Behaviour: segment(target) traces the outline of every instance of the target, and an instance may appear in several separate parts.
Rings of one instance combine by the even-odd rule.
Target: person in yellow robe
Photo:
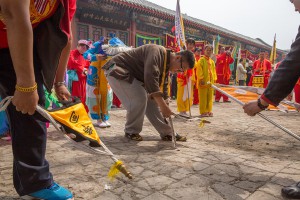
[[[212,53],[213,47],[210,45],[206,45],[204,50],[204,54],[196,64],[197,74],[198,80],[197,78],[198,90],[200,104],[199,108],[201,117],[212,117],[213,115],[212,111],[213,101],[213,89],[210,85],[215,83],[217,79],[217,76],[215,67],[215,63],[210,57]]]

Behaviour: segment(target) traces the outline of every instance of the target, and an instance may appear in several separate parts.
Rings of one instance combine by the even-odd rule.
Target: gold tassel
[[[118,173],[119,174],[120,172],[118,168],[120,167],[117,167],[123,164],[122,161],[119,160],[115,162],[110,169],[109,173],[108,174],[109,179],[112,181],[114,180]]]
[[[108,174],[109,179],[112,181],[114,180],[118,173],[122,172],[124,175],[130,179],[132,179],[132,176],[130,172],[128,172],[125,166],[122,161],[118,160],[119,161],[116,161],[114,165],[110,168],[110,170]]]
[[[202,118],[198,126],[201,128],[204,127],[205,123],[212,123],[210,121],[203,119]]]
[[[205,120],[201,119],[199,125],[200,128],[204,127],[204,121]]]

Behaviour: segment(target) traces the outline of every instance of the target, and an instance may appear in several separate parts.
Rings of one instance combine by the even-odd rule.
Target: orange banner
[[[220,89],[234,97],[244,103],[246,103],[250,101],[257,100],[259,97],[259,95],[253,92],[248,91],[236,88],[230,87],[220,87]],[[293,111],[297,110],[295,108],[281,102],[282,105],[286,107],[289,111]],[[280,109],[274,106],[270,105],[269,105],[268,110],[278,110]]]

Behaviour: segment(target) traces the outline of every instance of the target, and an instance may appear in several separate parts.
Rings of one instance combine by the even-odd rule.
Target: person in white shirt
[[[236,74],[239,86],[244,86],[245,84],[246,77],[247,71],[244,67],[242,63],[243,61],[242,57],[239,61],[238,65],[237,66]]]

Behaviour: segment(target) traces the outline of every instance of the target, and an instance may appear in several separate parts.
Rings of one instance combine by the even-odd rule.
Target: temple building
[[[111,33],[115,33],[126,45],[135,47],[151,43],[159,44],[171,48],[174,46],[174,34],[171,29],[174,27],[175,11],[165,8],[145,0],[77,0],[77,10],[75,18],[72,24],[73,35],[75,41],[82,39],[90,39],[94,41],[99,40],[100,36],[107,36]],[[220,36],[219,44],[232,49],[239,44],[243,52],[243,56],[252,60],[257,58],[259,52],[264,51],[270,52],[272,47],[260,39],[254,39],[201,20],[191,17],[187,15],[183,15],[186,38],[193,38],[203,44],[209,43],[211,44],[215,37]],[[282,55],[288,53],[277,48],[277,62],[281,59]]]

